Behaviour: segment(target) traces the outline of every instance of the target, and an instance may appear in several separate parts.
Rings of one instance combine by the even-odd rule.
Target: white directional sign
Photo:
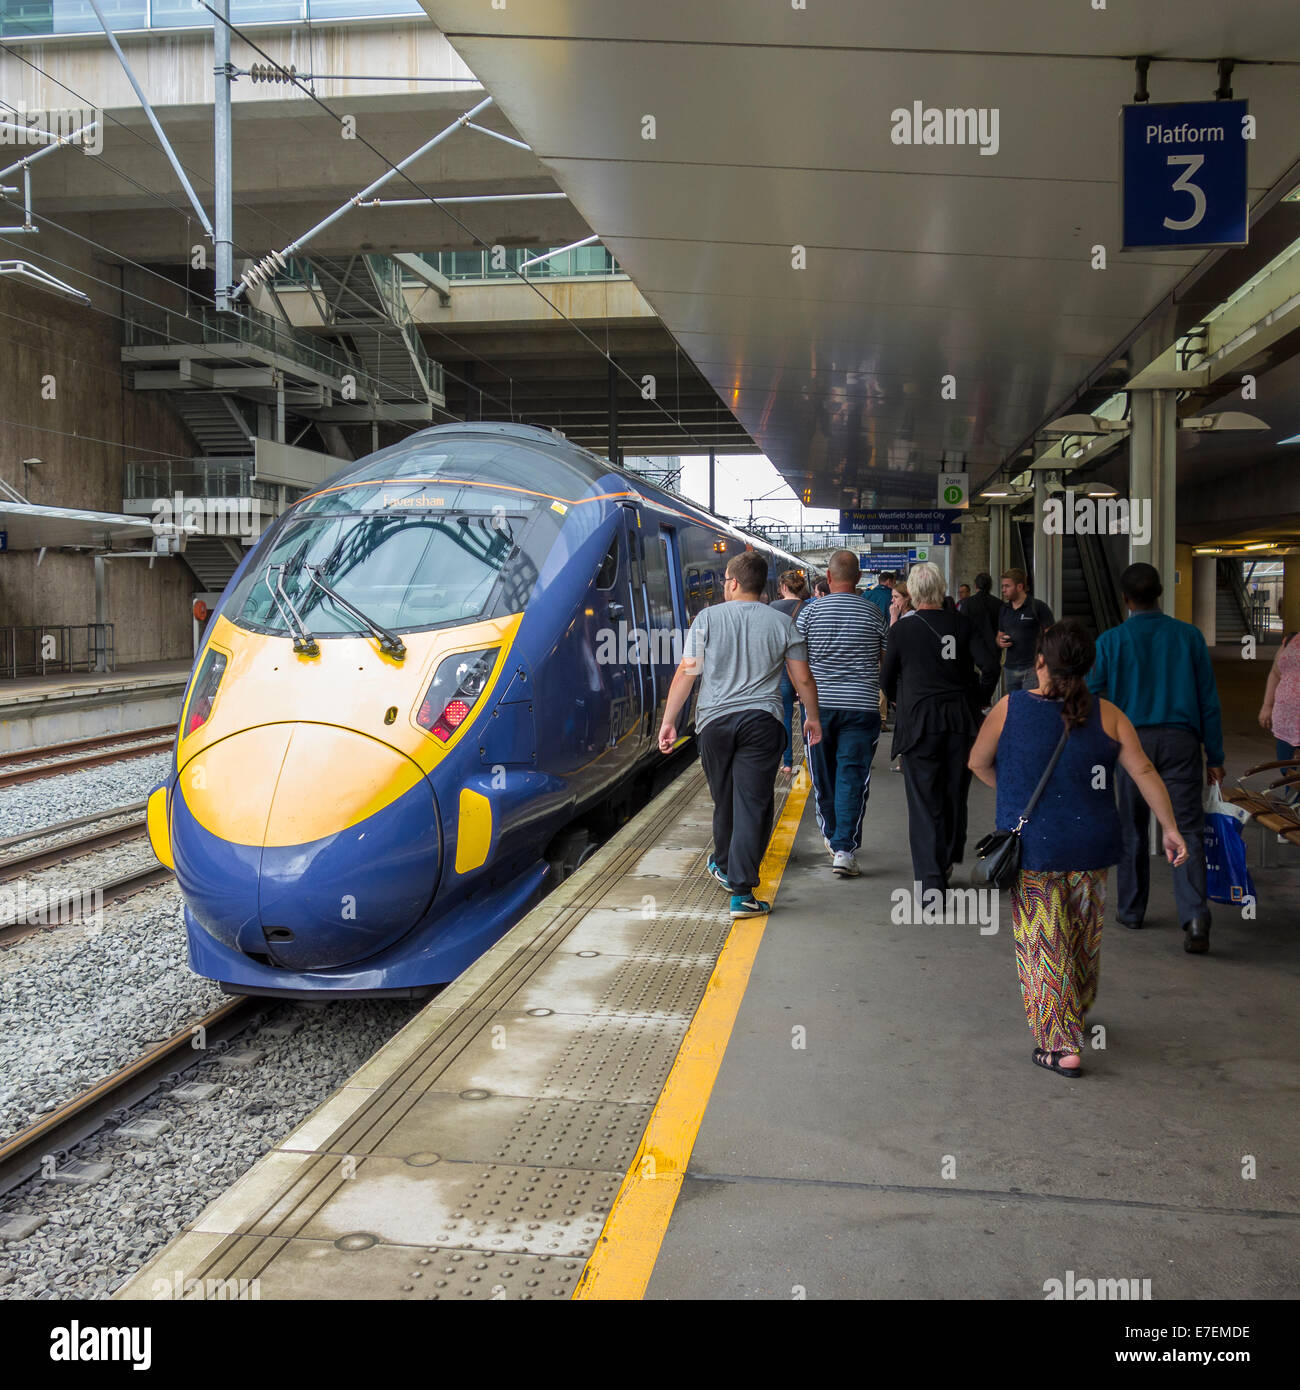
[[[948,472],[939,474],[937,494],[937,503],[940,508],[969,509],[969,472]]]

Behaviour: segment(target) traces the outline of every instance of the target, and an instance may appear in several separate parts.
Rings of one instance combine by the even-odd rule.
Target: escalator
[[[1111,554],[1104,536],[1068,533],[1062,536],[1061,610],[1055,617],[1077,619],[1094,639],[1103,631],[1124,621],[1125,612],[1118,582],[1120,557]],[[1014,521],[1010,528],[1010,567],[1022,568],[1029,578],[1030,592],[1034,593],[1032,560],[1033,556],[1034,525],[1032,521]]]
[[[1077,619],[1094,640],[1105,630],[1120,623],[1125,614],[1117,576],[1103,536],[1068,534],[1062,536],[1062,596],[1060,617]]]

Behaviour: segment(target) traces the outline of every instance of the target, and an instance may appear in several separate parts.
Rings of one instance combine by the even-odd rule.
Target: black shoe
[[[1184,938],[1184,950],[1188,953],[1201,954],[1208,953],[1211,920],[1209,913],[1196,916],[1190,923],[1183,924]]]
[[[1134,930],[1138,930],[1144,928],[1144,920],[1130,921],[1120,918],[1116,918],[1117,922],[1129,929]]]

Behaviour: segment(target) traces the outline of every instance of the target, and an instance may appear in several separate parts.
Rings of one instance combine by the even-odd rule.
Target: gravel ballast
[[[216,985],[188,970],[179,889],[166,883],[104,910],[101,931],[92,924],[73,923],[28,937],[0,953],[0,1116],[0,1134],[6,1137],[140,1055],[148,1042],[163,1039],[212,1010],[224,997]]]
[[[153,788],[165,779],[170,768],[171,752],[157,753],[61,774],[37,781],[6,787],[0,794],[0,838],[15,835],[98,811],[105,811],[146,799]]]
[[[153,1141],[118,1136],[112,1123],[76,1149],[75,1159],[108,1165],[108,1176],[85,1186],[37,1178],[0,1199],[0,1221],[13,1215],[45,1218],[34,1233],[0,1247],[0,1299],[105,1298],[351,1076],[421,1005],[409,1001],[337,1000],[319,1006],[269,1002],[263,1024],[242,1034],[234,1046],[263,1053],[251,1066],[226,1064],[218,1052],[185,1073],[181,1083],[216,1082],[220,1088],[205,1101],[182,1102],[161,1091],[131,1111],[130,1120],[158,1119],[171,1126]]]

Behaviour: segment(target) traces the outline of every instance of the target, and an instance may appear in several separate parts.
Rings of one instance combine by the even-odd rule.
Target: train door
[[[645,547],[640,510],[625,503],[623,507],[628,544],[629,572],[632,606],[630,613],[629,657],[636,665],[639,677],[641,698],[640,742],[646,742],[652,730],[657,735],[658,724],[651,724],[659,699],[656,687],[656,674],[650,651],[653,623],[650,612],[646,583]]]
[[[611,731],[611,741],[624,745],[630,761],[638,756],[644,741],[647,708],[653,708],[653,693],[638,634],[645,626],[644,566],[641,559],[639,518],[636,508],[625,505],[621,507],[623,548],[627,561],[620,576],[619,592],[622,602],[618,604],[617,645],[618,660],[625,667],[627,678],[627,697],[621,709],[615,711]]]
[[[656,684],[656,704],[650,732],[656,736],[666,707],[668,690],[677,665],[681,658],[685,611],[680,589],[680,563],[676,547],[676,533],[673,527],[661,526],[658,535],[647,536],[645,543],[645,567],[648,605],[650,616],[650,656]],[[688,727],[691,711],[689,701],[678,721],[679,729]]]
[[[642,717],[639,667],[629,652],[629,632],[634,623],[629,557],[629,538],[622,518],[595,582],[595,602],[588,611],[589,636],[583,648],[587,665],[584,691],[577,701],[578,713],[586,712],[585,735],[580,741],[587,758],[599,758],[603,768],[617,774],[634,760],[638,746],[635,734]]]

